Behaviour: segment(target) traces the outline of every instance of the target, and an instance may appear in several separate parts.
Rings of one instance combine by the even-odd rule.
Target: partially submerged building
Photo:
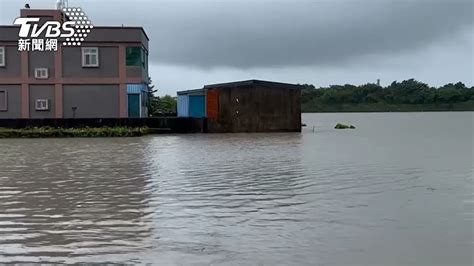
[[[39,117],[41,121],[52,120],[56,122],[68,120],[63,118],[101,118],[96,123],[102,123],[103,118],[139,118],[148,116],[147,103],[149,94],[148,87],[149,82],[148,69],[149,39],[142,27],[106,27],[94,26],[84,17],[76,18],[69,14],[70,8],[53,10],[31,9],[21,9],[20,16],[36,23],[31,32],[36,31],[33,42],[21,39],[23,30],[14,25],[0,26],[0,120],[7,124],[16,119],[33,123]],[[254,80],[208,85],[198,90],[178,92],[178,119],[170,118],[179,132],[199,131],[204,132],[301,132],[301,87],[293,84]],[[58,36],[54,48],[47,38],[49,26],[56,24],[62,25],[62,31],[71,20],[75,21],[74,37]],[[131,121],[160,128],[168,128],[172,124],[157,125],[165,120],[140,119]],[[41,45],[49,45],[49,50],[34,50],[39,47],[38,39],[46,39],[46,43]],[[74,16],[83,16],[82,11],[76,8]],[[112,123],[122,123],[117,119]]]
[[[79,46],[62,45],[64,40],[57,42],[57,51],[19,51],[19,26],[0,26],[0,119],[35,118],[115,118],[144,117],[148,115],[147,109],[148,89],[149,78],[148,73],[148,38],[142,27],[101,27],[95,26]],[[55,21],[64,22],[67,18],[62,10],[21,9],[21,17],[28,18],[40,18],[40,23],[44,24],[49,21]]]
[[[202,89],[183,91],[178,92],[178,116],[183,117],[206,118],[207,124],[205,131],[210,133],[229,132],[301,132],[301,86],[292,84],[255,80],[244,81],[209,85],[204,86]]]

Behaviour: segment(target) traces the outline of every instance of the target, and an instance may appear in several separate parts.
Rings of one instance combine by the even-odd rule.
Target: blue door
[[[133,118],[139,118],[140,116],[140,94],[128,94],[128,117]]]
[[[189,96],[189,115],[190,117],[201,118],[205,117],[205,96],[201,95],[199,96]]]

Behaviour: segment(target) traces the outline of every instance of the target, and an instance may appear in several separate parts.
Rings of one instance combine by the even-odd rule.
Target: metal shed
[[[205,117],[207,122],[207,132],[301,132],[301,85],[255,80],[244,81],[206,85],[202,89],[178,92],[178,115],[184,117]]]

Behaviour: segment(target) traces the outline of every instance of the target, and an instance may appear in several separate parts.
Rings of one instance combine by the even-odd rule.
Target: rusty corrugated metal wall
[[[213,132],[217,133],[222,132],[301,132],[301,91],[298,89],[281,87],[277,88],[260,84],[255,84],[246,86],[214,88],[218,91],[218,113],[217,118],[208,117],[208,132]]]

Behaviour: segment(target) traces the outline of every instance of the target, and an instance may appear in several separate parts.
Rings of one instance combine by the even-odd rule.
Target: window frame
[[[143,65],[143,61],[142,63],[143,57],[143,48],[139,46],[127,46],[126,49],[126,59],[125,57],[126,62],[125,63],[127,67],[139,67]],[[139,56],[134,58],[134,64],[129,64],[129,61],[132,61],[128,58],[132,55],[128,52],[132,49],[134,49],[134,50],[139,52],[140,54]]]
[[[35,68],[35,78],[38,79],[48,79],[49,77],[49,69],[47,68]],[[45,74],[46,75],[41,75],[41,74]]]
[[[8,90],[6,89],[0,89],[0,92],[3,92],[5,96],[4,101],[4,106],[5,106],[2,110],[0,107],[0,112],[7,112],[8,110]],[[0,99],[1,101],[1,97]]]
[[[35,110],[38,111],[48,111],[50,110],[49,105],[49,100],[47,99],[36,99],[35,102]],[[40,107],[39,105],[40,103]]]
[[[5,67],[6,65],[6,50],[5,46],[0,46],[0,67]]]
[[[144,69],[148,68],[146,67],[147,63],[147,54],[145,49],[143,48],[142,47],[142,51],[141,54],[142,52],[141,59],[142,57],[142,62],[141,62]]]
[[[97,47],[82,47],[81,50],[82,63],[82,67],[87,68],[92,68],[99,67],[100,65],[99,60],[100,62],[99,55],[99,48]],[[89,55],[95,55],[96,57],[96,62],[93,64],[86,64],[86,56],[88,56]],[[95,52],[91,52],[94,51],[95,49]]]

